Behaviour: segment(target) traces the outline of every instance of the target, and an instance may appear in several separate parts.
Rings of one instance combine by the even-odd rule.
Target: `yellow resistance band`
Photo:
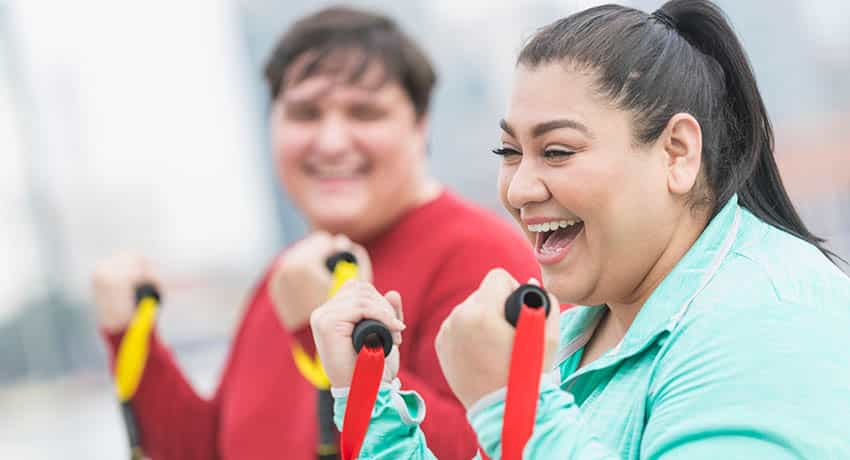
[[[298,370],[312,385],[321,390],[325,390],[330,388],[330,383],[321,363],[319,356],[311,358],[301,346],[297,342],[293,342],[292,349],[292,353],[294,361]],[[332,284],[329,290],[328,298],[332,298],[346,281],[356,277],[358,273],[358,265],[344,260],[337,263],[334,269],[332,277]]]
[[[128,401],[134,396],[139,384],[149,352],[150,335],[159,306],[155,298],[149,296],[141,299],[128,328],[121,341],[118,350],[115,370],[116,390],[120,402]]]

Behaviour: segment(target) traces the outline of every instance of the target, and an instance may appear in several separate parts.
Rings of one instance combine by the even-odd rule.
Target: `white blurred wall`
[[[135,248],[154,259],[171,278],[179,280],[196,273],[246,270],[251,278],[280,241],[280,228],[272,212],[270,185],[261,175],[262,141],[257,135],[257,102],[249,90],[249,67],[239,43],[232,3],[224,0],[152,0],[144,2],[27,0],[12,3],[12,24],[18,52],[17,73],[25,93],[17,99],[18,106],[0,118],[2,136],[13,141],[12,154],[3,155],[2,202],[16,204],[1,225],[4,245],[15,246],[16,256],[3,258],[6,270],[18,271],[0,292],[0,305],[16,304],[7,300],[37,279],[31,238],[25,238],[33,217],[22,196],[29,189],[38,191],[46,208],[37,218],[46,218],[57,244],[44,260],[60,259],[62,278],[72,292],[83,295],[88,289],[87,279],[95,260],[119,248]],[[14,141],[23,133],[15,131],[16,121],[31,138],[29,145]],[[8,90],[0,93],[4,105],[10,104]]]

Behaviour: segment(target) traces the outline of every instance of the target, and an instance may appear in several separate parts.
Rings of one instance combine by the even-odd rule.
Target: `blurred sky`
[[[271,169],[266,128],[268,101],[261,78],[261,66],[275,39],[296,17],[331,3],[320,1],[220,0],[78,1],[0,0],[0,433],[0,456],[11,458],[114,458],[124,455],[124,440],[105,368],[105,358],[92,323],[88,277],[97,259],[119,248],[134,248],[155,260],[166,276],[167,304],[159,327],[196,384],[212,389],[243,299],[263,268],[282,245],[300,236],[304,226],[278,187]],[[808,224],[843,257],[850,259],[850,7],[846,0],[721,1],[749,52],[777,133],[777,155],[790,192]],[[390,13],[428,50],[441,74],[432,116],[431,165],[436,177],[484,205],[498,210],[495,191],[496,160],[488,153],[498,140],[497,122],[505,105],[515,57],[525,39],[538,27],[598,1],[422,0],[351,2]],[[635,1],[626,3],[650,11],[662,2]]]

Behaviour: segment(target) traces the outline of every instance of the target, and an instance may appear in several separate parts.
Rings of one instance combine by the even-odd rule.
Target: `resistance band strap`
[[[159,307],[159,295],[154,286],[144,283],[136,288],[137,307],[125,333],[121,340],[116,354],[115,373],[115,379],[116,391],[121,407],[122,416],[127,433],[131,460],[135,460],[144,458],[141,446],[141,442],[135,416],[130,402],[137,390],[149,355],[150,339]]]
[[[333,420],[333,398],[330,392],[330,382],[322,366],[318,354],[313,360],[297,342],[293,342],[292,351],[294,361],[299,372],[312,384],[317,388],[318,444],[316,454],[317,460],[339,460],[338,438],[339,434]],[[327,298],[329,299],[335,296],[344,283],[358,275],[358,266],[353,256],[349,254],[337,254],[328,261],[332,274],[332,281]]]
[[[544,348],[544,333],[546,314],[545,308],[531,308],[522,304],[517,322],[509,369],[502,432],[502,460],[521,460],[524,448],[533,431],[538,398]],[[483,449],[479,447],[479,452],[484,460],[489,460]]]
[[[349,280],[356,277],[358,274],[358,265],[355,263],[343,260],[336,263],[332,273],[332,283],[329,289],[328,298],[332,298],[342,286]]]
[[[384,350],[381,346],[375,347],[363,346],[358,354],[352,378],[346,409],[343,420],[343,430],[341,436],[341,446],[342,460],[353,460],[357,458],[368,428],[383,373],[385,362]]]
[[[321,360],[318,356],[314,359],[305,351],[297,341],[293,340],[291,347],[292,357],[298,371],[304,378],[319,390],[326,390],[330,388],[330,383],[326,374],[321,364]]]
[[[127,329],[120,342],[116,356],[115,374],[117,395],[120,401],[128,401],[134,396],[139,384],[149,352],[150,335],[154,325],[158,307],[156,299],[149,297],[144,297],[140,302]]]

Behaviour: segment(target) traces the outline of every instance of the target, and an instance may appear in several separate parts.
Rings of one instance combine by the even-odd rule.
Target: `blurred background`
[[[113,459],[126,457],[126,441],[106,364],[106,355],[93,322],[89,277],[96,260],[120,248],[134,249],[154,259],[166,278],[166,302],[158,328],[197,388],[207,395],[213,390],[245,297],[265,266],[281,247],[302,235],[305,228],[277,185],[269,153],[266,122],[269,103],[260,68],[277,37],[295,18],[330,3],[305,0],[149,0],[143,3],[108,0],[0,0],[0,457],[20,459]],[[777,154],[786,184],[805,221],[841,256],[850,260],[850,5],[846,0],[721,0],[752,59],[777,134]],[[496,210],[495,172],[499,162],[488,153],[498,140],[497,121],[504,110],[514,59],[525,37],[547,22],[601,2],[577,0],[427,0],[401,1],[351,1],[391,14],[429,51],[441,74],[432,115],[431,166],[436,176],[468,197]],[[623,2],[650,11],[661,5],[659,1]]]

